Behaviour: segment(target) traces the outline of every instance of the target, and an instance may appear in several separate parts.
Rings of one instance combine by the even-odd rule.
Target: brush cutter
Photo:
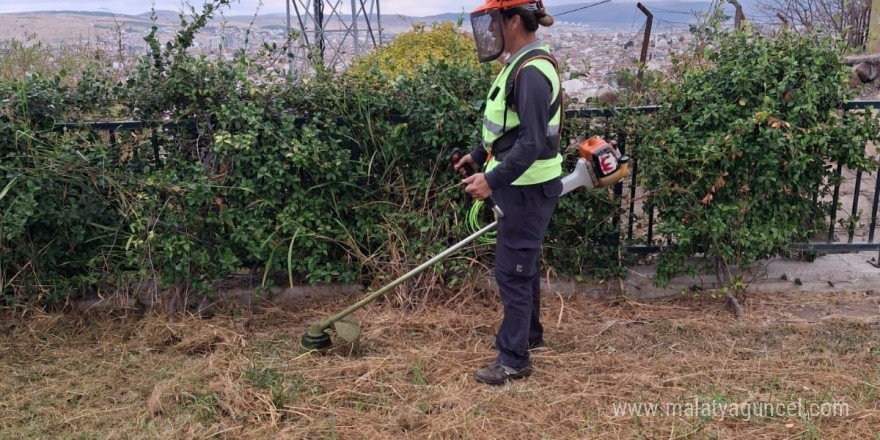
[[[361,327],[349,317],[352,313],[467,245],[483,235],[495,229],[504,214],[490,197],[486,202],[496,216],[494,221],[400,277],[394,280],[340,312],[310,326],[307,332],[301,336],[301,346],[306,350],[325,351],[331,347],[332,343],[329,332],[332,326],[337,336],[348,342],[354,342],[360,337]],[[580,143],[578,149],[580,157],[577,162],[574,171],[562,179],[563,188],[562,195],[580,187],[595,188],[602,188],[610,186],[625,178],[628,173],[628,157],[620,154],[616,148],[597,135]],[[451,158],[453,165],[463,156],[460,150],[454,149]],[[470,175],[474,172],[470,167],[465,167]]]

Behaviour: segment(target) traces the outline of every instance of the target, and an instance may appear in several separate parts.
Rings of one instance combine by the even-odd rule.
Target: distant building
[[[570,95],[579,95],[587,86],[585,82],[579,79],[573,79],[562,82],[563,89]]]

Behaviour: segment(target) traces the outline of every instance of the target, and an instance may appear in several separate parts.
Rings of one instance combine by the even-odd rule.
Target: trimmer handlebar
[[[487,207],[491,209],[495,214],[497,219],[503,215],[495,202],[493,197],[490,194],[484,201]],[[451,165],[454,167],[465,155],[459,148],[454,148],[451,153],[450,156]],[[469,177],[475,174],[476,170],[469,165],[465,165],[463,168],[467,176]]]

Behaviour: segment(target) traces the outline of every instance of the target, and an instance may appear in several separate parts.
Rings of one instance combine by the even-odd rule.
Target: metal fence
[[[878,205],[880,201],[880,181],[877,177],[877,173],[867,174],[859,170],[854,172],[837,163],[834,174],[839,178],[833,189],[830,199],[820,198],[819,189],[814,192],[813,205],[816,216],[826,216],[829,228],[824,238],[796,245],[795,250],[809,250],[821,253],[842,253],[868,251],[878,251],[878,257],[868,262],[880,268],[880,242],[876,241]],[[614,186],[614,195],[622,203],[622,215],[614,221],[617,226],[624,218],[627,226],[621,232],[625,250],[631,253],[646,254],[660,252],[664,240],[655,235],[655,210],[637,196],[640,190],[637,184],[640,165],[637,153],[631,160],[631,171],[628,179]],[[567,112],[567,117],[614,118],[614,110],[584,109]],[[872,100],[849,101],[843,109],[847,111],[869,111],[880,108],[880,101]],[[618,147],[624,155],[629,145],[639,140],[627,140],[627,133],[618,133]],[[659,106],[645,106],[627,110],[648,114],[658,111]],[[867,205],[870,213],[868,223],[860,226],[861,210]],[[641,215],[647,221],[646,227],[639,230],[634,226]],[[823,213],[819,212],[819,201],[830,202],[829,210]],[[839,228],[838,223],[849,224],[853,227]],[[838,233],[845,235],[839,238]]]
[[[867,251],[878,251],[878,258],[868,262],[880,268],[880,242],[875,241],[877,226],[878,203],[880,199],[880,182],[876,172],[872,174],[847,170],[838,162],[835,172],[839,179],[829,200],[821,197],[817,188],[814,194],[813,203],[816,216],[826,216],[830,228],[824,238],[796,245],[794,250],[810,250],[822,253],[841,253]],[[641,190],[637,184],[641,164],[637,156],[631,158],[629,177],[612,188],[614,196],[620,202],[621,214],[612,219],[620,235],[616,237],[614,245],[623,247],[627,252],[638,254],[649,254],[658,252],[662,249],[664,239],[655,236],[655,210],[639,197]],[[118,133],[149,130],[155,166],[161,166],[160,132],[173,130],[175,125],[170,123],[149,123],[138,121],[106,122],[60,123],[55,125],[58,131],[83,130],[107,133],[111,147],[118,147]],[[594,118],[613,119],[618,110],[586,108],[566,111],[566,118]],[[873,108],[880,108],[880,101],[849,101],[844,108],[848,111],[869,111]],[[628,133],[615,133],[621,154],[626,154],[631,144],[637,143],[638,139],[630,139]],[[659,106],[644,106],[625,109],[649,115],[658,110]],[[860,226],[861,210],[865,205],[870,205],[870,222]],[[830,202],[830,209],[824,213],[818,213],[819,202]],[[405,118],[397,116],[391,118],[392,122],[406,122]],[[837,228],[838,222],[851,225],[847,228]],[[846,234],[844,238],[838,237],[838,233]],[[647,223],[643,226],[639,225],[641,220]]]

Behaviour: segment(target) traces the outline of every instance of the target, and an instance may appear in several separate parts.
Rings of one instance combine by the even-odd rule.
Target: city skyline
[[[11,13],[49,11],[86,11],[107,12],[123,14],[137,14],[148,12],[154,4],[156,10],[181,10],[182,0],[157,0],[150,2],[134,0],[32,0],[27,2],[11,2],[0,5],[0,13]],[[414,16],[426,16],[454,12],[469,12],[481,3],[481,0],[424,0],[415,5],[409,0],[380,0],[381,12],[385,14],[404,14]],[[225,13],[235,15],[252,15],[257,12],[261,14],[282,13],[286,12],[285,0],[240,0],[231,2],[230,8],[224,10]],[[196,5],[201,4],[202,0],[191,0],[189,4]],[[342,1],[343,6],[347,6],[350,2]]]
[[[119,14],[134,15],[149,12],[154,5],[156,10],[166,10],[179,11],[184,3],[195,5],[201,4],[204,0],[155,0],[146,2],[141,0],[31,0],[27,2],[7,2],[0,5],[0,13],[12,13],[58,11],[93,12],[107,12]],[[468,13],[481,4],[484,0],[424,0],[415,4],[407,0],[378,0],[382,15],[403,15],[415,17],[421,17],[452,13]],[[228,8],[223,8],[223,13],[229,15],[244,15],[286,13],[286,0],[233,0]],[[601,0],[590,2],[574,0],[563,0],[544,3],[549,9],[567,6],[580,6],[595,3]],[[342,0],[340,4],[343,10],[347,12],[350,2]],[[614,0],[614,3],[635,3],[639,0]],[[302,4],[310,0],[296,0]]]

